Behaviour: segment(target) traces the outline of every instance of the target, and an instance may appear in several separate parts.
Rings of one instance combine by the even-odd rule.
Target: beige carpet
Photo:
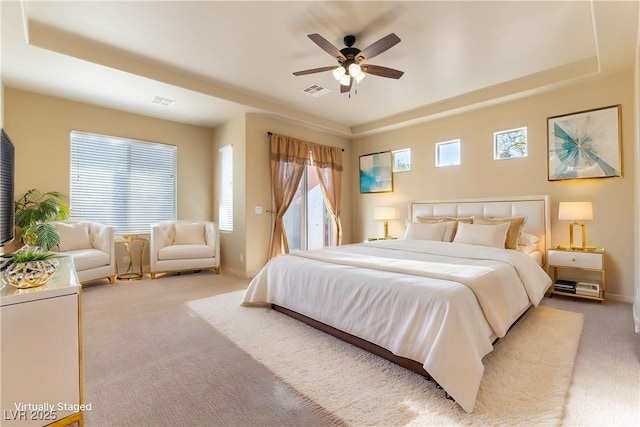
[[[484,359],[485,373],[473,414],[467,414],[455,403],[444,398],[443,393],[422,377],[271,310],[238,306],[244,291],[238,291],[186,303],[190,308],[250,355],[298,391],[349,424],[358,425],[559,425],[572,375],[575,357],[583,325],[583,315],[544,307],[531,310],[514,327],[507,336],[496,344],[495,350]]]

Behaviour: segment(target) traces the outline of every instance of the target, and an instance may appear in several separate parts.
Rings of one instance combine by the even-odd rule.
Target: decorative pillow
[[[518,243],[520,245],[526,245],[537,244],[539,240],[540,240],[538,236],[528,233],[523,231],[520,236]]]
[[[442,241],[447,225],[445,222],[435,223],[430,224],[426,223],[421,223],[408,221],[404,237],[405,240],[431,240]]]
[[[92,247],[89,238],[88,227],[86,223],[53,223],[60,236],[60,243],[57,248],[62,252],[85,249],[91,249]]]
[[[427,223],[444,222],[448,223],[448,226],[443,237],[443,241],[453,241],[456,231],[458,222],[468,223],[472,223],[473,219],[472,217],[424,217],[418,216],[417,219],[418,222]]]
[[[458,228],[453,243],[462,243],[474,245],[487,246],[501,248],[505,248],[505,240],[510,224],[508,222],[492,225],[486,225],[463,223],[462,222],[458,224]]]
[[[175,225],[175,233],[174,244],[177,245],[198,244],[202,245],[206,244],[204,223],[185,223],[177,222]]]
[[[518,241],[522,232],[526,220],[526,216],[517,216],[519,217],[501,218],[485,218],[473,217],[473,224],[488,225],[506,223],[510,224],[505,242],[505,248],[510,249],[517,249]]]

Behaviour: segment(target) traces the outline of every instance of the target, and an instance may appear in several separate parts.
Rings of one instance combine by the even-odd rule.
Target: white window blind
[[[114,226],[117,233],[148,233],[150,224],[157,221],[176,219],[176,183],[177,151],[176,146],[75,131],[71,131],[71,172],[70,215],[71,219],[95,221]]]
[[[219,148],[220,168],[220,191],[219,214],[219,229],[222,231],[233,231],[233,149],[232,145],[227,145]]]

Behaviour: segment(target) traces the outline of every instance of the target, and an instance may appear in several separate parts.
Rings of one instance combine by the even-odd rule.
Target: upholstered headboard
[[[550,204],[548,195],[541,196],[526,196],[473,199],[443,200],[412,202],[409,207],[409,220],[416,221],[418,216],[423,217],[467,217],[471,216],[480,217],[504,217],[527,216],[523,231],[540,237],[538,248],[544,256],[548,245],[551,241],[550,230]]]

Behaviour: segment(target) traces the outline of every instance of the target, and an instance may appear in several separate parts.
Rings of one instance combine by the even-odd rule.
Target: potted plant
[[[19,229],[24,243],[31,246],[38,246],[47,251],[60,243],[60,236],[57,229],[49,222],[68,218],[69,208],[64,202],[64,197],[61,193],[53,191],[43,193],[35,189],[30,189],[18,198],[15,203],[15,224]]]
[[[0,269],[2,270],[2,281],[6,284],[22,289],[40,286],[45,284],[56,274],[58,267],[58,261],[55,254],[43,251],[36,248],[26,246],[15,252],[5,259]]]

